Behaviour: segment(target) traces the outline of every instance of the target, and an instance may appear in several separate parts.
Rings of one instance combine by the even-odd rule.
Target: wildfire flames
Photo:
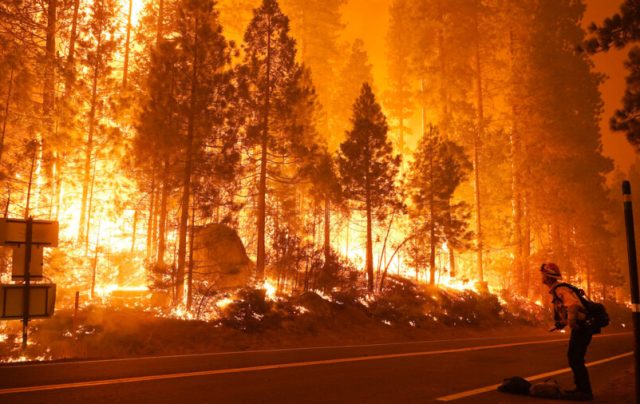
[[[269,64],[257,60],[272,52],[251,51],[253,31],[249,27],[261,2],[221,0],[204,20],[228,25],[189,32],[192,21],[198,29],[200,9],[187,10],[178,2],[160,1],[142,0],[79,1],[74,14],[73,2],[59,2],[58,20],[31,34],[38,40],[34,58],[5,63],[0,51],[0,78],[9,77],[3,117],[8,129],[5,156],[1,153],[4,216],[56,220],[60,223],[60,248],[46,251],[44,272],[61,290],[58,308],[73,308],[75,292],[80,292],[80,304],[133,307],[174,318],[214,320],[238,298],[236,291],[245,287],[263,290],[268,301],[307,290],[326,297],[346,279],[369,295],[364,302],[384,292],[383,279],[393,276],[456,291],[523,294],[542,307],[541,293],[528,285],[535,260],[564,256],[553,248],[581,251],[564,263],[572,277],[605,297],[607,280],[590,268],[600,258],[584,240],[594,239],[594,234],[617,234],[611,223],[581,224],[562,209],[556,222],[546,222],[548,203],[522,173],[525,162],[539,159],[523,154],[546,142],[526,139],[532,133],[516,133],[515,84],[498,76],[518,76],[517,72],[498,70],[521,61],[507,59],[507,45],[496,46],[498,62],[482,60],[481,46],[455,51],[435,67],[428,64],[446,54],[420,38],[403,45],[397,22],[387,27],[394,46],[407,45],[407,50],[389,51],[389,76],[404,73],[405,52],[417,52],[425,66],[413,66],[399,100],[390,99],[395,79],[386,80],[368,63],[365,42],[340,31],[329,56],[313,54],[316,38],[304,29],[305,2],[282,1],[282,10],[290,15],[291,25],[280,29],[289,49],[273,61],[277,79],[298,80],[269,93],[282,82],[263,84],[261,74]],[[356,115],[370,106],[366,116],[384,132],[380,154],[386,154],[388,181],[381,181],[375,199],[358,189],[364,175],[347,185],[349,140],[357,141]],[[228,263],[230,277],[253,271],[230,287],[216,287],[220,278],[197,267],[198,232],[215,223],[227,226],[243,243],[238,248],[249,263]],[[449,16],[425,25],[424,37],[463,42],[448,36],[476,37],[458,26],[436,28],[450,20]],[[270,113],[270,98],[290,93],[302,99],[289,110]],[[560,189],[570,181],[545,166],[528,169]],[[329,174],[316,180],[306,171],[319,170],[320,150],[330,157]],[[593,166],[603,166],[598,130],[594,128]],[[604,169],[596,169],[585,183],[601,185],[605,200]],[[608,214],[580,205],[583,217],[604,217]],[[17,6],[16,17],[37,13],[44,22],[47,14]],[[199,57],[211,57],[217,46],[223,49],[218,58],[198,67]],[[561,160],[583,161],[560,144]],[[456,82],[446,70],[447,66],[469,74]],[[439,201],[442,212],[434,213],[434,200],[444,188],[451,191]],[[474,15],[477,27],[489,29],[488,16]],[[349,105],[343,105],[339,95],[340,86],[349,89]],[[200,55],[198,36],[204,31],[208,46]],[[323,181],[341,182],[335,197]],[[531,132],[546,133],[545,116]],[[227,103],[238,110],[210,111]],[[170,81],[168,94],[153,93]],[[217,100],[218,92],[241,101]],[[419,201],[431,186],[431,202]],[[304,157],[310,160],[306,167],[293,169]],[[176,115],[163,122],[165,107]],[[43,69],[48,72],[36,80],[31,76]],[[151,81],[164,68],[168,76]],[[30,72],[20,70],[28,62],[34,65]],[[597,245],[607,251],[610,239]],[[3,265],[10,268],[8,248]],[[435,162],[436,148],[445,154]],[[431,178],[420,177],[428,166]],[[430,151],[421,161],[420,148]],[[358,78],[348,75],[360,67]],[[435,168],[450,170],[440,176]],[[483,87],[510,87],[503,91]],[[431,221],[430,233],[422,222]],[[505,27],[518,25],[505,19]],[[525,64],[521,71],[536,70]],[[453,19],[459,10],[448,10]],[[333,28],[343,26],[339,17]]]

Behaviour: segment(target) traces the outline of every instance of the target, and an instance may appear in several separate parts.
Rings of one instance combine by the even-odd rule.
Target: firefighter
[[[571,328],[571,333],[567,355],[569,364],[573,372],[576,389],[565,392],[569,398],[586,401],[593,399],[591,386],[588,371],[585,365],[585,356],[594,331],[586,324],[587,312],[580,299],[572,288],[566,284],[560,283],[561,275],[558,265],[551,263],[543,263],[540,269],[542,276],[542,282],[550,288],[554,310],[555,327],[552,331],[564,329],[567,325]]]

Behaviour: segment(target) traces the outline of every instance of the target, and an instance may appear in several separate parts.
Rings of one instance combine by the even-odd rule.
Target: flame
[[[229,297],[224,297],[216,302],[215,304],[218,308],[223,309],[229,305],[230,304],[234,302],[234,300]]]
[[[266,297],[271,300],[275,300],[276,296],[276,288],[273,284],[271,280],[267,279],[265,279],[264,283],[263,281],[262,289],[264,289],[266,293]]]
[[[108,297],[115,291],[141,292],[145,292],[149,291],[148,286],[144,285],[122,286],[115,284],[110,284],[106,285],[98,285],[95,290],[96,294],[101,297]]]

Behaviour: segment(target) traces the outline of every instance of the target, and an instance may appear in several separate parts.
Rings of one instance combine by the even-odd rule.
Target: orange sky
[[[345,39],[352,39],[358,37],[363,39],[373,65],[374,81],[378,90],[385,90],[386,75],[385,38],[388,26],[388,10],[391,0],[349,0],[344,7],[343,21],[346,25],[345,34]],[[601,124],[603,151],[605,155],[612,157],[619,168],[626,171],[635,158],[635,154],[622,133],[612,133],[609,128],[608,122],[615,109],[620,106],[625,87],[623,62],[626,56],[626,51],[611,51],[606,54],[597,55],[593,58],[598,71],[606,74],[608,78],[601,86],[601,90],[605,104]],[[622,0],[586,0],[587,8],[584,20],[585,27],[592,21],[600,22],[617,11]]]

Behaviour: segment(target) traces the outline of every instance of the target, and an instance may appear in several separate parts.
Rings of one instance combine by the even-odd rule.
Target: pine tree
[[[312,186],[312,190],[313,196],[317,203],[322,204],[322,208],[324,217],[323,236],[323,245],[324,263],[325,267],[330,263],[331,257],[331,219],[332,205],[334,205],[334,209],[340,206],[343,201],[342,188],[341,190],[335,159],[328,150],[324,150],[317,158],[309,169],[309,176]]]
[[[118,26],[118,8],[115,0],[101,0],[93,3],[91,7],[89,23],[86,34],[86,38],[83,38],[80,51],[83,65],[89,72],[88,82],[89,102],[89,110],[87,118],[87,134],[84,153],[84,162],[82,178],[82,196],[78,235],[78,241],[81,243],[86,241],[90,217],[89,203],[92,178],[92,164],[95,158],[94,153],[97,132],[100,128],[99,122],[104,110],[104,97],[107,90],[113,83],[110,76],[112,69],[112,63],[118,44],[116,33]]]
[[[247,142],[259,150],[258,162],[257,241],[256,268],[258,281],[264,278],[266,251],[266,223],[267,217],[266,200],[268,192],[268,178],[270,174],[270,153],[272,149],[281,153],[293,144],[282,136],[298,136],[302,134],[300,122],[292,112],[300,97],[308,93],[299,85],[305,74],[303,68],[295,62],[296,50],[295,42],[289,34],[289,18],[282,13],[276,0],[264,0],[259,8],[257,8],[244,36],[244,65],[241,73],[247,108],[255,119],[249,119],[247,131]]]
[[[454,142],[443,139],[436,128],[430,127],[421,139],[415,152],[409,175],[409,183],[413,205],[412,215],[417,221],[414,231],[423,235],[417,238],[428,241],[429,249],[428,260],[430,272],[430,284],[435,284],[435,276],[436,270],[435,263],[436,251],[445,241],[450,247],[462,250],[468,248],[471,234],[468,229],[469,209],[465,202],[450,203],[458,186],[467,179],[472,169],[472,164],[462,148]]]
[[[159,39],[149,61],[142,111],[138,117],[137,134],[134,144],[137,166],[143,174],[139,177],[143,185],[151,178],[152,211],[150,228],[155,233],[157,227],[157,254],[155,268],[158,272],[174,270],[165,266],[165,255],[168,250],[168,224],[174,220],[171,215],[175,212],[177,227],[177,262],[174,277],[174,305],[182,304],[185,290],[185,277],[188,269],[187,308],[191,306],[193,295],[193,263],[188,238],[198,221],[209,220],[218,206],[228,203],[222,195],[236,174],[238,158],[236,147],[240,118],[236,117],[237,95],[231,64],[233,47],[224,39],[213,0],[183,0],[164,22],[162,30],[167,39]],[[174,190],[179,190],[179,197],[174,198]]]
[[[407,20],[411,18],[412,7],[409,0],[395,0],[390,7],[390,26],[387,35],[388,73],[391,88],[385,96],[385,106],[394,124],[391,129],[395,131],[396,148],[402,156],[405,152],[406,138],[411,132],[407,121],[412,117],[414,106],[412,98],[415,91],[415,74],[412,70],[411,59],[415,45],[415,37],[412,24]]]
[[[348,132],[345,140],[340,146],[340,153],[338,159],[338,164],[343,187],[346,198],[354,203],[356,208],[364,210],[366,214],[366,251],[365,270],[367,274],[368,288],[370,292],[374,290],[373,247],[373,239],[372,235],[374,214],[379,218],[384,217],[389,207],[398,203],[395,181],[401,159],[399,155],[394,156],[392,152],[393,148],[387,137],[388,128],[386,119],[369,84],[363,83],[360,94],[353,106],[353,114],[351,119],[352,129]]]
[[[203,146],[203,137],[212,131],[216,133],[226,124],[225,117],[227,98],[231,88],[229,68],[231,54],[227,43],[222,34],[222,29],[217,20],[217,13],[212,0],[184,0],[177,23],[177,41],[182,52],[183,71],[188,71],[188,77],[181,86],[185,92],[182,106],[185,117],[186,128],[181,149],[183,169],[181,181],[181,194],[178,236],[178,257],[176,287],[176,303],[182,302],[187,255],[187,236],[192,197],[194,162]]]
[[[161,269],[164,265],[166,246],[166,228],[168,204],[168,198],[177,181],[176,167],[181,125],[180,92],[179,88],[181,81],[177,74],[180,67],[180,55],[175,43],[170,41],[161,41],[152,56],[146,90],[148,96],[138,119],[137,135],[134,139],[133,147],[136,159],[135,166],[139,168],[141,173],[146,174],[155,169],[154,165],[159,165],[159,172],[157,176],[160,182],[161,194],[159,221],[159,239],[156,265]],[[138,178],[143,182],[140,186],[144,186],[149,175],[143,175]]]
[[[539,259],[555,259],[561,267],[566,269],[569,276],[579,276],[586,280],[590,277],[594,261],[589,249],[595,250],[606,234],[596,229],[604,229],[604,214],[607,204],[604,174],[612,169],[612,161],[601,154],[601,141],[598,119],[602,111],[602,101],[598,88],[603,76],[593,71],[593,63],[585,54],[577,53],[574,46],[584,41],[584,32],[579,24],[584,10],[583,4],[567,0],[559,1],[545,0],[538,3],[532,22],[533,31],[526,45],[526,74],[523,78],[523,94],[527,95],[517,103],[528,113],[521,115],[519,125],[525,153],[522,164],[527,170],[524,186],[527,190],[526,208],[533,227],[532,239],[536,240],[533,257]],[[545,184],[542,193],[539,184]],[[553,202],[548,201],[551,194]]]
[[[640,111],[640,91],[638,91],[638,83],[640,83],[640,46],[636,45],[640,42],[640,3],[636,0],[626,0],[621,4],[619,12],[604,20],[600,26],[593,22],[588,29],[593,36],[585,41],[584,47],[589,53],[606,52],[611,48],[621,49],[632,44],[625,66],[629,73],[626,79],[626,87],[622,108],[618,109],[610,121],[610,125],[613,130],[626,133],[627,139],[636,149],[640,149],[640,119],[638,119],[638,111]]]
[[[318,101],[322,108],[323,113],[318,124],[318,129],[324,138],[330,139],[334,135],[329,129],[335,126],[334,122],[336,114],[336,84],[339,78],[339,70],[344,54],[340,46],[340,36],[344,28],[341,18],[341,7],[347,2],[343,0],[281,0],[282,9],[291,18],[291,32],[297,43],[299,60],[310,69],[313,80],[317,85]]]
[[[341,135],[350,129],[350,113],[353,103],[360,94],[362,83],[373,83],[372,66],[369,61],[362,39],[355,39],[351,47],[350,52],[339,72],[339,78],[337,81],[336,96],[334,108],[335,108],[334,126],[330,128],[331,133],[335,135],[329,140],[329,147],[331,151],[344,140]]]

